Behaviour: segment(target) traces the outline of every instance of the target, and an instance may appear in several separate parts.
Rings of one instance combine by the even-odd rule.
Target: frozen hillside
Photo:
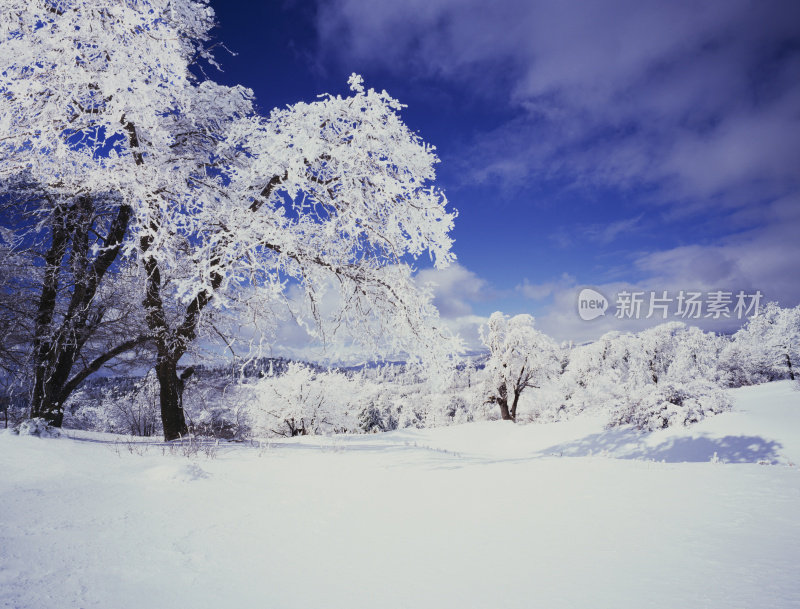
[[[536,425],[488,422],[433,429],[360,436],[308,437],[255,446],[227,444],[186,455],[191,450],[85,432],[67,432],[58,440],[0,434],[0,606],[16,608],[155,608],[159,607],[380,608],[545,607],[549,608],[800,607],[800,587],[795,570],[800,562],[800,394],[789,381],[732,390],[734,409],[694,425],[645,434],[626,427],[604,430],[605,419],[580,416],[567,422]]]

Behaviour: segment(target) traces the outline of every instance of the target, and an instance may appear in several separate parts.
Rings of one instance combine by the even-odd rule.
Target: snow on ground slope
[[[718,459],[727,463],[800,464],[800,392],[794,383],[784,381],[758,386],[746,387],[730,391],[734,406],[733,411],[710,417],[688,428],[678,427],[644,434],[628,426],[605,430],[608,414],[595,417],[584,415],[558,424],[508,425],[491,422],[419,431],[411,434],[415,440],[437,448],[458,451],[485,457],[498,456],[525,458],[537,456],[603,456],[671,462],[709,462],[716,452]]]
[[[584,417],[566,423],[520,426],[499,422],[382,435],[300,439],[260,446],[221,446],[215,457],[170,455],[161,445],[116,443],[107,436],[67,432],[73,438],[45,439],[0,434],[0,606],[18,608],[182,608],[229,607],[308,608],[543,607],[549,608],[800,607],[800,523],[800,394],[787,382],[733,391],[735,410],[688,428],[641,435],[628,429],[604,430],[601,420]]]

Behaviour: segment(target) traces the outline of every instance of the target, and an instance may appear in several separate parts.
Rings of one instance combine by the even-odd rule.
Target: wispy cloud
[[[614,272],[629,284],[675,286],[756,287],[789,305],[800,300],[797,274],[800,186],[800,3],[793,0],[710,0],[705,2],[646,0],[561,1],[529,0],[408,0],[401,2],[374,2],[370,0],[320,0],[317,23],[322,54],[412,77],[447,82],[473,96],[482,96],[509,119],[484,130],[476,127],[469,141],[445,160],[460,167],[468,182],[521,190],[544,184],[570,189],[606,189],[629,196],[602,221],[576,219],[567,227],[550,227],[549,240],[565,250],[581,241],[616,247],[621,237],[647,228],[654,238],[644,251],[628,250]],[[555,268],[553,280],[519,286],[518,293],[533,298],[572,298]],[[669,231],[672,241],[664,244],[658,231]],[[450,306],[467,310],[456,298]]]
[[[544,300],[551,297],[560,292],[573,288],[576,284],[576,279],[565,272],[558,280],[550,281],[542,283],[531,283],[528,279],[524,279],[523,282],[516,287],[517,291],[527,298],[536,301]]]
[[[488,133],[477,134],[473,148],[464,151],[464,161],[473,165],[469,178],[524,183],[532,176],[566,178],[576,182],[597,182],[622,187],[657,184],[665,188],[661,198],[673,202],[731,192],[752,181],[774,190],[797,182],[800,156],[800,122],[795,108],[800,107],[800,4],[791,0],[720,0],[705,2],[642,0],[606,0],[601,2],[525,0],[410,0],[390,3],[367,0],[325,0],[318,11],[318,28],[323,52],[389,69],[466,83],[472,94],[489,88],[500,100],[521,110],[515,119]]]
[[[478,329],[486,321],[485,317],[475,314],[474,304],[489,301],[497,297],[497,292],[488,281],[458,263],[455,263],[444,269],[424,269],[418,272],[416,277],[418,284],[422,286],[428,285],[433,288],[434,302],[445,324],[465,341],[467,348],[474,349],[481,347]]]

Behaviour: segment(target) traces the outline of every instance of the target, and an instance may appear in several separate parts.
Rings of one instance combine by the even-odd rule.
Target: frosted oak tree
[[[558,355],[558,347],[552,339],[533,327],[534,319],[529,315],[518,315],[510,318],[499,312],[494,312],[485,327],[481,329],[482,340],[491,353],[486,368],[486,402],[499,404],[502,419],[516,421],[520,396],[528,388],[537,387],[557,376],[562,369]]]
[[[170,328],[162,316],[154,315],[154,330],[170,337],[162,360],[173,369],[194,337],[204,309],[213,301],[221,308],[245,286],[255,286],[264,291],[264,298],[284,298],[290,287],[302,295],[310,329],[322,333],[346,327],[353,339],[370,348],[428,354],[451,351],[454,345],[436,325],[437,314],[428,292],[418,289],[413,282],[411,260],[427,253],[438,268],[452,261],[450,232],[454,215],[445,210],[446,197],[432,185],[436,155],[399,119],[400,104],[384,92],[364,89],[358,76],[350,78],[352,96],[325,96],[312,104],[300,103],[264,118],[252,115],[231,123],[215,155],[227,160],[214,177],[219,183],[219,196],[210,204],[191,210],[191,225],[181,217],[158,216],[160,225],[170,220],[175,227],[171,239],[192,243],[190,259],[177,260],[192,267],[185,281],[174,285],[174,296],[187,304],[181,324]],[[148,268],[148,308],[158,311],[161,289],[156,268],[161,262],[143,252]],[[335,306],[322,302],[333,290]],[[178,243],[168,250],[181,251]]]
[[[197,61],[214,64],[206,47],[215,16],[205,1],[157,0],[106,2],[98,0],[2,0],[0,103],[1,154],[0,179],[30,176],[63,203],[44,210],[43,215],[58,226],[58,211],[110,192],[119,199],[113,231],[100,237],[85,265],[90,271],[101,257],[106,272],[118,255],[137,261],[145,271],[144,301],[149,340],[155,344],[165,438],[174,439],[186,431],[177,365],[197,335],[208,304],[224,310],[242,286],[260,288],[266,298],[282,298],[290,288],[300,291],[308,308],[309,326],[318,330],[349,327],[354,338],[370,346],[433,351],[443,346],[429,294],[413,287],[411,261],[427,252],[437,267],[449,264],[453,215],[445,210],[445,197],[433,186],[435,153],[404,125],[399,116],[400,104],[384,92],[366,91],[358,77],[351,77],[351,97],[326,96],[311,104],[301,103],[263,118],[253,112],[250,92],[242,87],[223,87],[197,75]],[[338,305],[326,316],[321,303],[332,285],[339,296]],[[56,402],[44,409],[49,419],[57,422],[62,405]]]
[[[0,182],[10,197],[9,187],[23,182],[33,184],[41,191],[40,204],[34,211],[32,233],[47,241],[34,341],[35,380],[31,412],[59,424],[69,376],[93,325],[103,314],[96,301],[98,290],[124,251],[131,253],[134,235],[154,240],[153,208],[179,206],[190,196],[201,205],[208,193],[194,184],[211,160],[216,125],[237,111],[250,111],[248,92],[241,88],[226,88],[195,78],[187,67],[198,58],[212,60],[204,48],[214,17],[205,2],[155,0],[108,2],[96,0],[1,0],[0,17]],[[57,312],[59,295],[67,284],[71,284],[64,312]],[[105,355],[110,358],[132,345],[122,341]],[[62,277],[62,266],[71,270],[69,282]],[[215,116],[221,105],[230,113]]]

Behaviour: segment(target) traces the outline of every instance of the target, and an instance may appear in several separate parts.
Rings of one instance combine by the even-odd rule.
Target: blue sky
[[[237,56],[216,52],[225,72],[214,79],[251,86],[263,111],[328,92],[345,94],[348,74],[360,72],[370,87],[385,89],[409,107],[402,113],[407,124],[439,150],[438,181],[459,213],[454,234],[458,266],[442,273],[424,271],[423,278],[438,282],[437,301],[444,316],[471,341],[480,320],[493,311],[534,313],[541,328],[560,339],[587,340],[608,330],[636,328],[653,322],[616,319],[611,313],[589,323],[578,318],[576,304],[579,288],[592,285],[612,301],[620,290],[762,291],[764,298],[794,307],[800,300],[800,4],[794,0],[632,1],[339,0],[254,2],[211,0],[221,22],[217,37]],[[739,323],[734,319],[700,319],[704,327],[725,331]]]

